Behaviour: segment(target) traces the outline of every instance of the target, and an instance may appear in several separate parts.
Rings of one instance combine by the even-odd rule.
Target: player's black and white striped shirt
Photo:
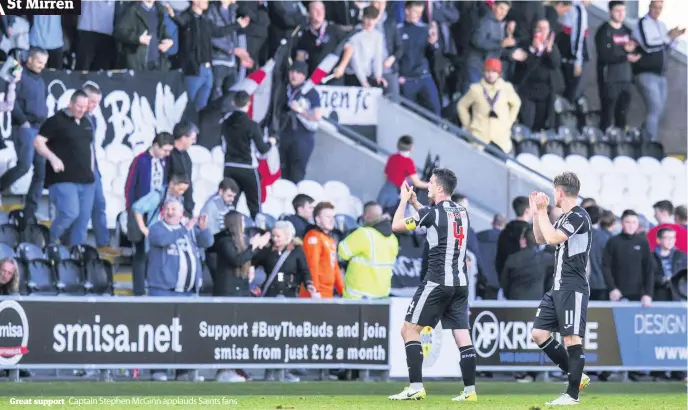
[[[581,206],[576,206],[568,212],[562,214],[554,224],[554,228],[566,234],[569,239],[556,246],[555,257],[555,265],[553,290],[563,290],[589,293],[589,286],[587,278],[587,268],[592,239],[592,225],[588,214]]]
[[[449,200],[445,200],[432,207],[425,207],[419,210],[416,218],[407,218],[405,221],[407,228],[411,230],[418,226],[427,227],[426,237],[428,245],[428,251],[423,264],[426,269],[422,274],[427,281],[447,286],[468,286],[465,263],[467,240],[469,225],[469,217],[465,208]]]

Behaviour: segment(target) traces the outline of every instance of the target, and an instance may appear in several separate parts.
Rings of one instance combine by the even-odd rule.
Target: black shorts
[[[443,329],[470,329],[468,317],[468,288],[457,286],[447,286],[424,280],[418,288],[408,308],[405,320],[410,323],[419,325],[424,327],[429,326],[434,328],[441,319]]]
[[[537,310],[533,327],[537,329],[547,330],[553,332],[557,332],[564,336],[577,335],[584,338],[586,323],[586,316],[589,297],[588,293],[584,292],[555,290],[550,290],[543,297]]]

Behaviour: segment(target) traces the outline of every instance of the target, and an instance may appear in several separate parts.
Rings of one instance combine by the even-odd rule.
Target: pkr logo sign
[[[482,311],[476,318],[473,324],[472,331],[472,337],[475,350],[480,357],[486,358],[492,356],[497,350],[499,343],[499,322],[496,316],[491,311]]]

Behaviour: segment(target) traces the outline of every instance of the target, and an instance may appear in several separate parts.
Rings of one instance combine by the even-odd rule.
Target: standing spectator
[[[647,112],[643,127],[651,139],[655,142],[659,137],[659,122],[664,111],[667,97],[667,82],[666,73],[670,49],[676,45],[675,40],[684,34],[686,30],[677,27],[667,30],[666,26],[659,18],[663,9],[663,1],[651,1],[649,5],[649,12],[639,20],[633,31],[633,39],[639,43],[641,58],[633,66],[633,71],[636,76],[636,83],[645,103]]]
[[[399,61],[399,82],[402,96],[424,107],[437,115],[440,115],[441,107],[437,87],[433,80],[432,74],[430,70],[432,58],[438,50],[438,33],[435,25],[430,27],[421,21],[425,4],[421,1],[407,1],[405,5],[405,22],[400,25],[400,30],[404,52]]]
[[[79,89],[72,94],[68,107],[59,111],[43,123],[34,141],[34,147],[37,153],[47,159],[50,165],[46,167],[45,181],[50,193],[50,200],[54,204],[56,215],[50,227],[50,242],[55,243],[68,233],[68,246],[86,244],[88,225],[93,210],[94,190],[94,169],[93,128],[90,121],[84,117],[88,109],[88,96]]]
[[[30,17],[31,28],[29,34],[30,46],[44,49],[48,54],[47,68],[56,69],[63,69],[63,51],[64,43],[62,27],[62,16],[56,15],[37,15]]]
[[[193,0],[190,7],[185,11],[177,15],[172,7],[168,5],[169,14],[179,28],[180,50],[179,55],[181,67],[185,75],[185,82],[189,100],[194,106],[197,112],[201,111],[207,104],[212,91],[213,83],[213,75],[211,66],[212,54],[211,39],[232,32],[233,28],[228,26],[220,27],[214,26],[204,13],[208,7],[208,0]]]
[[[148,236],[150,245],[147,261],[147,273],[150,296],[167,297],[189,297],[200,292],[203,278],[202,272],[201,250],[210,247],[213,243],[213,237],[207,228],[207,216],[203,215],[183,223],[183,204],[175,199],[165,201],[163,221],[152,225]],[[182,381],[192,381],[192,376],[188,370],[176,370],[176,379]],[[167,381],[167,372],[153,371],[152,378],[156,381]],[[202,377],[193,377],[198,381],[202,381]]]
[[[346,1],[325,1],[325,11],[329,17],[329,21],[347,31],[352,31],[362,20],[362,14],[364,9],[367,5],[366,2]]]
[[[546,13],[544,3],[537,1],[513,1],[506,18],[507,24],[507,28],[513,21],[513,36],[517,43],[526,42],[531,38],[532,30],[537,21],[546,18]]]
[[[208,228],[214,236],[224,229],[224,217],[229,212],[235,210],[234,201],[239,191],[237,183],[232,178],[225,178],[219,183],[218,192],[212,195],[203,206],[200,213],[208,216]]]
[[[640,58],[640,54],[634,54],[637,44],[631,39],[631,30],[623,24],[627,13],[624,1],[609,1],[609,10],[610,20],[604,23],[599,27],[595,36],[595,41],[597,53],[597,79],[601,105],[601,111],[600,129],[605,130],[612,125],[622,129],[626,127],[627,111],[632,98],[631,87],[633,78],[631,64],[637,62]]]
[[[322,1],[313,1],[308,5],[309,15],[309,25],[301,31],[299,40],[295,47],[295,59],[307,62],[308,70],[306,75],[310,76],[327,55],[334,53],[338,47],[346,38],[346,33],[338,26],[329,23],[325,17],[325,7]],[[330,81],[330,85],[337,85],[341,84],[340,80],[348,63],[351,58],[352,50],[350,45],[344,46],[344,51],[340,61],[333,71],[336,81]]]
[[[651,305],[654,285],[652,253],[645,237],[635,234],[638,228],[639,222],[637,213],[632,210],[625,210],[622,215],[622,233],[609,239],[605,247],[603,262],[605,281],[610,292],[609,297],[611,301],[618,301],[624,299],[631,301],[641,301],[644,307]]]
[[[130,211],[132,204],[153,190],[162,190],[167,183],[168,179],[167,174],[167,159],[174,148],[174,138],[171,133],[163,132],[156,135],[149,149],[143,152],[134,158],[131,163],[129,169],[124,192],[126,204],[126,209]]]
[[[385,212],[393,212],[396,208],[399,202],[399,196],[401,187],[404,181],[410,180],[411,185],[418,189],[427,189],[428,184],[422,181],[418,176],[416,167],[411,155],[413,148],[413,138],[408,135],[401,136],[397,143],[398,152],[390,156],[386,163],[384,171],[386,180],[383,185],[378,195],[377,201]]]
[[[520,243],[524,230],[529,227],[533,216],[530,209],[528,197],[518,196],[512,202],[512,207],[517,217],[508,223],[501,232],[498,239],[496,256],[495,261],[495,266],[497,273],[503,272],[504,264],[508,256],[520,250]]]
[[[588,33],[588,17],[586,5],[580,2],[568,1],[555,1],[554,8],[558,16],[558,21],[560,29],[556,36],[556,43],[561,54],[561,67],[564,79],[565,87],[563,96],[571,102],[576,102],[580,96],[582,92],[580,85],[584,63],[588,61],[587,39]]]
[[[133,294],[137,296],[145,295],[146,289],[145,279],[146,271],[146,258],[150,245],[148,238],[150,229],[153,224],[161,220],[164,215],[164,205],[167,200],[174,199],[181,202],[184,194],[188,188],[189,182],[184,175],[177,175],[171,179],[168,186],[162,189],[158,189],[152,190],[132,204],[130,211],[139,229],[143,235],[143,240],[134,244],[134,253],[132,262]]]
[[[289,38],[298,27],[305,27],[309,21],[306,15],[306,11],[302,3],[298,1],[284,0],[286,1],[274,1],[268,2],[268,11],[270,24],[268,31],[269,46],[268,51],[268,55],[273,56],[280,44],[280,40]]]
[[[14,110],[16,99],[16,90],[18,82],[21,80],[23,70],[18,64],[12,71],[11,75],[6,79],[7,87],[5,91],[5,100],[0,102],[0,113],[12,112]],[[7,148],[4,142],[0,142],[0,149],[3,149]]]
[[[313,198],[305,194],[298,194],[293,198],[292,203],[295,213],[294,215],[288,215],[284,217],[284,220],[289,221],[295,229],[295,236],[298,238],[303,238],[309,225],[313,222],[314,200]]]
[[[104,250],[112,251],[106,248],[110,242],[109,232],[107,227],[106,204],[102,183],[102,180],[96,156],[94,155],[93,159],[94,177],[94,193],[93,206],[91,214],[91,223],[95,236],[97,248]],[[96,119],[93,113],[99,107],[102,97],[102,93],[100,89],[92,84],[86,84],[82,89],[88,98],[88,107],[85,116],[92,126],[93,134],[93,153],[95,154],[96,150],[96,140],[95,140],[97,124]]]
[[[544,19],[538,21],[531,41],[526,44],[522,44],[513,52],[512,57],[516,62],[512,83],[516,86],[522,103],[520,115],[522,123],[534,131],[539,131],[546,128],[551,119],[554,96],[554,77],[561,64],[561,57],[557,46],[554,42],[555,36],[550,30],[549,21]]]
[[[680,225],[684,228],[688,229],[688,211],[686,206],[685,205],[681,205],[676,207],[674,211],[675,223],[676,223]]]
[[[328,202],[319,202],[314,209],[314,217],[315,225],[310,225],[304,237],[304,250],[312,277],[313,285],[322,298],[333,299],[333,288],[339,295],[343,295],[344,283],[338,262],[337,253],[337,247],[334,239],[329,236],[334,228],[335,221],[334,205]],[[311,292],[302,286],[300,292],[300,297],[304,298],[311,297]]]
[[[377,8],[381,14],[376,25],[376,29],[382,33],[384,41],[383,44],[383,77],[387,83],[386,94],[397,100],[399,96],[399,66],[398,62],[403,54],[403,46],[397,24],[393,16],[389,15],[386,10],[387,0],[381,1],[372,1],[371,5]]]
[[[449,0],[435,0],[427,2],[423,19],[426,22],[430,25],[432,30],[436,30],[438,37],[438,51],[434,56],[432,69],[434,78],[435,78],[442,107],[446,106],[449,100],[453,98],[458,89],[458,77],[459,69],[462,65],[462,61],[458,58],[456,45],[451,32],[451,27],[459,21],[460,13],[456,2]]]
[[[223,86],[231,86],[235,84],[238,78],[238,65],[239,61],[249,67],[253,66],[253,62],[246,49],[239,44],[239,31],[249,25],[251,18],[247,16],[239,18],[237,0],[222,0],[211,4],[207,13],[208,18],[213,25],[220,27],[228,27],[232,30],[212,38],[212,67],[214,83],[213,88],[213,99],[221,97],[223,93]]]
[[[124,62],[124,68],[141,71],[151,71],[155,70],[166,71],[170,69],[170,64],[167,53],[174,43],[168,34],[165,24],[165,7],[153,0],[145,0],[128,8],[118,23],[114,33],[115,39],[119,41]]]
[[[467,80],[465,89],[467,90],[470,85],[481,81],[483,66],[486,59],[491,58],[500,59],[502,52],[502,48],[512,47],[516,46],[516,42],[513,36],[505,37],[505,29],[503,22],[509,11],[511,5],[511,1],[494,1],[492,5],[492,12],[483,17],[471,37],[470,48],[466,64],[466,72]]]
[[[82,2],[81,13],[78,24],[77,41],[75,69],[81,71],[109,70],[114,68],[116,60],[116,45],[113,36],[117,1],[95,1],[93,2]]]
[[[480,253],[480,259],[484,261],[483,266],[484,271],[483,274],[487,279],[487,287],[493,290],[497,288],[497,295],[499,292],[499,276],[493,263],[496,259],[498,238],[506,223],[506,217],[501,214],[496,214],[493,218],[491,228],[477,233],[476,238],[479,243]],[[496,299],[499,297],[487,297],[492,295],[484,295],[478,295],[485,299]]]
[[[613,235],[612,232],[616,223],[616,217],[611,211],[603,210],[596,206],[584,208],[589,215],[593,226],[592,237],[592,242],[589,255],[590,271],[589,275],[590,295],[590,300],[607,301],[609,296],[606,284],[605,285],[603,258],[606,244]]]
[[[33,164],[33,175],[26,198],[24,209],[24,214],[27,219],[35,221],[35,214],[43,191],[45,176],[45,159],[40,155],[35,155],[34,143],[38,130],[47,118],[48,112],[46,101],[47,97],[47,88],[41,74],[48,60],[47,52],[43,49],[31,48],[20,80],[16,86],[16,102],[12,111],[13,137],[17,159],[16,165],[4,173],[0,179],[0,192],[8,191],[12,184],[28,172]]]
[[[168,181],[175,175],[183,175],[189,183],[188,189],[185,191],[183,203],[186,217],[190,217],[193,213],[195,207],[195,203],[193,199],[193,187],[191,183],[192,179],[193,164],[187,150],[196,142],[198,130],[195,124],[183,119],[173,128],[174,144],[174,148],[169,156],[168,163],[166,168]]]
[[[363,16],[362,29],[351,36],[347,43],[352,46],[353,52],[351,62],[351,67],[354,74],[347,74],[345,78],[346,85],[351,86],[361,86],[367,88],[373,86],[386,88],[387,83],[383,76],[384,48],[384,38],[380,30],[376,30],[375,27],[379,13],[378,9],[372,6],[368,6],[363,11]]]
[[[363,226],[358,228],[339,243],[338,248],[339,257],[345,261],[349,261],[344,279],[344,292],[342,296],[349,299],[377,299],[389,297],[391,288],[392,270],[399,251],[399,242],[392,230],[391,221],[387,218],[383,218],[383,208],[375,202],[367,202],[363,210]]]
[[[510,136],[510,131],[518,116],[521,105],[520,98],[511,84],[501,78],[502,64],[498,58],[488,58],[485,62],[483,79],[479,83],[471,85],[468,91],[459,101],[457,105],[458,113],[462,126],[470,130],[471,134],[485,143],[494,145],[501,149],[505,154],[512,153],[513,147]]]
[[[262,131],[257,123],[249,117],[248,112],[250,105],[250,95],[244,91],[237,91],[233,97],[233,101],[235,109],[222,125],[222,134],[225,140],[225,154],[224,177],[234,179],[239,187],[235,201],[235,207],[241,192],[245,194],[247,206],[253,219],[260,211],[261,200],[260,196],[261,192],[260,179],[257,169],[258,162],[256,151],[262,154],[267,153],[271,147],[276,144],[275,138],[271,137],[269,143],[264,141]]]
[[[648,231],[647,238],[650,245],[650,249],[654,251],[657,244],[656,240],[658,231],[663,228],[670,228],[676,232],[676,246],[681,252],[686,253],[688,252],[688,237],[688,230],[683,226],[675,222],[673,218],[674,212],[673,204],[667,200],[663,200],[653,204],[654,212],[654,216],[658,223],[659,224]]]
[[[266,1],[253,1],[251,2],[242,2],[242,8],[245,8],[247,14],[251,19],[250,23],[243,31],[246,36],[246,49],[251,59],[254,60],[254,65],[261,66],[273,55],[268,55],[268,43],[269,27],[271,27],[271,23],[268,11],[268,5]]]
[[[686,269],[687,261],[686,254],[675,248],[677,234],[673,229],[666,227],[658,230],[656,240],[657,246],[654,251],[653,255],[655,263],[654,296],[654,301],[665,301],[682,300],[675,295],[671,283],[671,278],[683,269]]]
[[[281,124],[283,128],[279,134],[280,140],[280,156],[282,163],[282,177],[295,183],[299,182],[304,179],[307,165],[314,148],[315,140],[315,131],[321,118],[321,107],[320,96],[315,88],[310,88],[306,93],[302,95],[302,87],[306,79],[308,68],[304,61],[294,61],[289,70],[289,84],[287,88],[287,100],[282,106],[283,112]]]

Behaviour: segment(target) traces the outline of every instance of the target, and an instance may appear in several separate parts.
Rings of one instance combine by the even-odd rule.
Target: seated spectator
[[[688,211],[686,205],[681,205],[676,207],[674,211],[675,223],[676,223],[688,229]]]
[[[304,239],[304,250],[314,286],[322,298],[333,299],[335,289],[338,295],[342,295],[344,286],[343,279],[338,262],[337,253],[337,247],[334,239],[330,236],[335,224],[334,205],[328,202],[321,202],[316,205],[313,212],[315,224],[308,227]],[[311,293],[302,285],[299,297],[305,298],[312,297]]]
[[[64,42],[62,26],[62,16],[58,15],[37,15],[35,16],[30,16],[31,22],[31,26],[29,34],[29,38],[30,46],[44,49],[48,54],[47,68],[56,69],[63,69],[63,52]]]
[[[116,27],[114,33],[115,39],[119,42],[125,69],[144,71],[166,71],[170,69],[170,63],[166,53],[173,46],[173,41],[169,36],[165,24],[166,8],[152,0],[145,0],[128,8]]]
[[[439,39],[436,25],[430,27],[421,21],[425,4],[421,1],[407,1],[405,5],[405,21],[399,28],[404,48],[404,52],[399,62],[399,81],[402,96],[424,107],[439,116],[441,109],[437,87],[433,79],[431,69],[431,63],[435,54],[439,50],[438,39]]]
[[[19,294],[19,275],[18,264],[14,258],[5,258],[0,261],[0,296],[11,296]]]
[[[295,229],[295,236],[298,238],[303,238],[308,227],[313,221],[314,199],[306,194],[298,194],[292,199],[292,204],[295,214],[293,215],[286,215],[283,219],[290,222]]]
[[[493,58],[500,59],[502,52],[502,48],[512,47],[517,44],[512,36],[505,38],[505,30],[503,22],[509,11],[511,5],[511,1],[494,1],[492,5],[492,13],[489,13],[481,19],[476,29],[472,34],[466,67],[466,73],[467,79],[465,88],[467,91],[471,84],[480,82],[484,63],[489,58]]]
[[[208,216],[208,228],[214,236],[224,229],[224,218],[227,213],[235,209],[233,204],[239,188],[236,182],[230,178],[224,178],[219,184],[217,193],[212,195],[203,206],[200,213]]]
[[[338,256],[345,261],[349,261],[344,279],[344,289],[343,298],[352,299],[376,299],[389,297],[391,288],[392,270],[399,251],[399,243],[392,230],[391,221],[383,216],[383,208],[375,202],[367,202],[363,210],[363,220],[364,226],[358,228],[338,244]]]
[[[380,14],[375,28],[380,31],[383,36],[383,77],[387,83],[385,93],[395,99],[399,98],[399,67],[398,62],[403,54],[403,46],[400,33],[397,28],[397,23],[393,16],[388,14],[386,10],[387,2],[385,1],[372,1],[371,5],[377,8]]]
[[[473,84],[457,104],[459,116],[462,126],[468,129],[471,134],[485,143],[495,145],[505,153],[510,154],[513,148],[510,131],[518,116],[521,104],[519,97],[511,84],[501,78],[502,64],[500,60],[495,58],[488,58],[485,62],[483,79],[477,84]]]
[[[647,232],[647,239],[650,245],[650,249],[654,251],[654,250],[657,245],[657,235],[659,230],[663,228],[670,228],[676,232],[676,248],[686,254],[688,250],[688,230],[683,226],[675,222],[673,217],[674,213],[674,208],[672,203],[666,199],[653,204],[654,212],[654,216],[658,223],[659,224]]]
[[[363,12],[363,16],[362,29],[351,36],[347,43],[352,46],[353,52],[350,66],[352,74],[345,75],[345,82],[347,86],[360,86],[368,88],[372,86],[381,87],[387,87],[386,81],[383,77],[384,48],[384,37],[380,30],[376,30],[375,26],[379,13],[378,9],[372,6],[367,6]]]
[[[162,220],[152,225],[148,236],[150,247],[147,257],[147,275],[149,287],[149,296],[168,297],[189,297],[200,292],[203,278],[202,272],[201,249],[207,248],[213,244],[213,238],[207,227],[207,216],[203,215],[183,222],[183,205],[179,199],[169,199],[165,202]],[[176,379],[181,381],[204,380],[199,377],[192,376],[188,370],[176,370]],[[153,370],[151,377],[156,381],[167,381],[167,373]]]
[[[386,180],[381,189],[378,195],[377,201],[385,212],[393,212],[396,208],[399,201],[399,196],[401,187],[404,181],[409,180],[413,187],[420,189],[427,189],[427,183],[422,181],[418,176],[416,167],[411,155],[413,148],[413,137],[406,135],[400,137],[397,143],[398,152],[391,155],[388,159],[384,170]]]
[[[306,29],[302,30],[299,40],[295,47],[295,59],[306,62],[308,67],[307,74],[310,77],[318,66],[327,55],[334,53],[337,48],[346,38],[346,33],[338,26],[330,23],[326,20],[325,7],[322,1],[312,1],[308,6],[309,24]],[[336,80],[332,80],[327,84],[334,85],[341,85],[342,81],[340,80],[351,57],[343,55],[337,67],[333,71]],[[344,52],[346,54],[352,54],[351,46],[346,45]]]
[[[555,72],[560,68],[561,58],[558,48],[554,42],[555,38],[550,29],[549,22],[544,19],[537,22],[532,40],[526,44],[522,44],[513,52],[512,57],[516,62],[514,75],[512,82],[518,91],[522,104],[520,114],[521,122],[532,130],[537,131],[547,128],[550,123],[553,112],[554,93],[553,84]]]

